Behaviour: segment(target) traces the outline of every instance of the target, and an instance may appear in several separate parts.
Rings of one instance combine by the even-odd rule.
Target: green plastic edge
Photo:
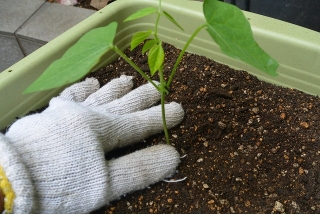
[[[94,28],[106,25],[113,21],[117,21],[119,25],[115,43],[122,49],[129,47],[131,37],[135,31],[147,30],[153,27],[154,19],[149,17],[126,23],[121,22],[133,12],[142,8],[150,6],[157,7],[158,0],[119,0],[97,12],[9,68],[0,73],[0,128],[3,128],[14,121],[18,117],[47,104],[50,99],[58,94],[63,88],[56,89],[32,94],[22,95],[22,91],[42,73],[49,64],[58,58],[85,33]],[[264,81],[300,90],[313,95],[320,95],[320,33],[278,20],[251,13],[245,12],[246,16],[250,21],[255,38],[261,47],[280,63],[277,77],[271,77],[256,69],[239,61],[226,57],[212,41],[206,31],[202,31],[189,47],[188,51],[204,56],[229,65],[234,68],[248,71]],[[182,0],[162,0],[163,9],[172,14],[186,31],[182,33],[176,26],[164,19],[160,22],[159,35],[164,41],[181,48],[190,33],[204,21],[201,2]],[[95,70],[115,60],[117,55],[111,52],[105,55]]]

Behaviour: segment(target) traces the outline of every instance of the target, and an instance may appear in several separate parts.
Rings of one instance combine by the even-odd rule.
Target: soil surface
[[[244,71],[236,71],[224,65],[219,64],[204,57],[192,54],[186,54],[179,67],[166,102],[174,101],[182,104],[186,114],[182,123],[170,131],[171,143],[180,152],[181,156],[186,155],[181,161],[176,173],[172,179],[188,178],[184,181],[175,183],[160,182],[147,189],[130,194],[93,213],[234,213],[320,213],[320,98],[309,95],[297,90],[275,86],[261,81]],[[102,85],[123,74],[137,76],[134,80],[137,87],[146,81],[123,60],[120,59],[112,64],[90,75],[98,78]],[[133,146],[117,151],[117,155],[125,154],[154,144],[165,143],[164,134],[161,133]],[[167,76],[180,50],[166,44],[166,64],[165,69]],[[126,52],[144,71],[148,72],[147,58],[137,49],[132,52]]]
[[[236,71],[206,58],[193,54],[186,54],[179,67],[166,100],[181,103],[185,111],[185,117],[181,124],[170,130],[171,143],[179,152],[184,157],[172,179],[179,179],[187,177],[184,181],[173,183],[159,182],[146,189],[129,194],[92,213],[122,214],[127,213],[145,214],[154,213],[168,214],[185,213],[195,214],[220,213],[250,213],[267,214],[320,213],[320,98],[306,94],[297,90],[280,87],[261,81],[244,71]],[[147,82],[120,57],[117,61],[100,70],[88,76],[98,78],[101,86],[122,74],[135,76],[134,81],[136,87]],[[106,155],[106,159],[117,157],[156,144],[165,143],[164,133],[160,133],[132,146],[118,150]],[[175,61],[180,51],[165,43],[166,59],[165,72],[167,76]],[[146,55],[142,55],[140,47],[132,52],[126,51],[127,55],[146,72],[148,72],[147,59]]]

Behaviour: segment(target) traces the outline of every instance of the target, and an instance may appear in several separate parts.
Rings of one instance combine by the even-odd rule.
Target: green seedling
[[[151,76],[159,74],[160,84],[158,85],[118,48],[113,42],[117,29],[117,23],[113,22],[104,27],[93,29],[80,38],[78,42],[68,49],[62,57],[51,64],[40,77],[27,88],[23,93],[27,93],[50,89],[66,85],[77,81],[90,72],[99,61],[100,58],[108,51],[113,50],[126,60],[129,64],[156,88],[161,94],[162,117],[166,142],[170,144],[166,123],[164,102],[167,94],[180,62],[185,52],[192,41],[202,29],[206,29],[209,34],[212,38],[220,47],[223,53],[231,57],[245,62],[273,76],[277,75],[276,70],[279,66],[278,62],[271,57],[258,45],[253,36],[250,25],[248,21],[240,9],[235,6],[216,0],[205,0],[203,4],[203,11],[206,22],[195,29],[185,44],[173,67],[169,77],[165,78],[163,72],[165,55],[161,40],[158,36],[158,28],[160,18],[164,17],[171,21],[175,26],[183,30],[183,27],[167,12],[162,10],[161,4],[160,0],[158,8],[150,7],[142,9],[134,13],[124,20],[126,22],[138,19],[147,16],[156,15],[156,20],[154,28],[146,31],[135,33],[131,39],[131,51],[143,42],[142,53],[148,53],[148,63]]]

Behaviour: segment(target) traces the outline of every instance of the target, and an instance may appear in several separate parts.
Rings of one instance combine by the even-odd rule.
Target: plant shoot
[[[158,8],[150,7],[144,8],[134,13],[124,20],[124,22],[132,21],[147,16],[156,16],[156,20],[153,28],[146,31],[136,32],[133,36],[130,45],[131,51],[143,42],[142,53],[148,53],[148,63],[151,74],[146,74],[133,62],[118,47],[113,44],[117,29],[117,23],[113,22],[106,26],[94,29],[90,31],[80,38],[78,42],[68,49],[62,57],[51,64],[40,77],[27,88],[23,93],[27,93],[60,87],[73,82],[77,81],[86,75],[99,61],[100,57],[108,51],[113,50],[127,61],[130,65],[156,88],[160,92],[161,96],[162,116],[166,142],[170,145],[170,140],[166,124],[165,111],[165,96],[167,95],[179,64],[185,52],[192,41],[202,29],[206,29],[209,34],[215,42],[219,45],[222,52],[228,56],[245,62],[273,76],[277,75],[276,70],[279,66],[278,62],[271,57],[258,45],[253,36],[249,22],[240,9],[233,5],[215,0],[204,0],[203,7],[203,11],[205,22],[198,27],[193,31],[183,47],[172,69],[169,77],[164,77],[165,53],[162,45],[163,41],[159,38],[158,31],[159,22],[160,18],[166,18],[177,27],[183,31],[183,27],[179,24],[169,12],[162,10],[161,0],[159,0]],[[150,78],[157,74],[161,83],[158,85]]]

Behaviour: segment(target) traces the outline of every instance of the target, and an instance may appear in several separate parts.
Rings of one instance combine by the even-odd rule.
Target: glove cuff
[[[0,133],[0,149],[1,153],[0,158],[0,187],[5,197],[4,203],[5,207],[4,213],[31,213],[34,209],[34,191],[30,177],[23,162],[21,161],[20,156],[16,151],[13,144],[5,136]]]

